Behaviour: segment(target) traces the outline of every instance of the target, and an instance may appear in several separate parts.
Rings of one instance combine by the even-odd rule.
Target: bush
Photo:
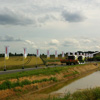
[[[31,83],[36,84],[34,83],[39,83],[41,81],[37,80],[35,80]]]
[[[12,88],[12,83],[9,81],[7,80],[3,82],[0,86],[0,90],[4,90],[8,88],[8,89]]]
[[[48,80],[51,80],[55,82],[57,82],[57,81],[56,77],[52,77]]]
[[[44,82],[49,81],[49,80],[45,78],[46,79],[42,79],[42,83],[44,80]]]
[[[31,84],[31,81],[27,80],[25,80],[20,83],[23,85],[27,85]]]
[[[19,83],[19,79],[18,81],[13,83],[13,88],[19,86],[23,87],[23,83],[22,85],[20,81]]]
[[[21,83],[18,79],[17,82],[12,83],[9,81],[8,80],[3,82],[0,86],[0,90],[8,89],[17,87],[18,86],[24,87],[22,86],[25,85],[26,85],[38,83],[49,81],[51,81],[51,80],[56,82],[57,81],[56,77],[52,77],[48,79],[45,78],[40,80],[36,80],[32,81],[32,82],[28,80],[23,80]]]

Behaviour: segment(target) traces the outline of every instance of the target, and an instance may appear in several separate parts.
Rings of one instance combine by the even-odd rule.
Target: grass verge
[[[46,99],[44,100],[100,100],[100,87],[96,87],[98,88],[89,89],[81,91],[78,91],[72,94],[68,93],[62,98],[56,97],[50,97],[50,96]]]
[[[48,68],[50,67],[43,69],[39,69],[35,70],[27,71],[20,72],[7,74],[1,75],[0,76],[0,81],[3,80],[16,78],[17,79],[21,77],[26,77],[36,75],[56,75],[54,74],[59,73],[63,71],[66,71],[70,68],[75,67],[82,66],[84,65],[72,65],[72,66],[58,67]]]
[[[20,82],[18,79],[17,82],[13,82],[13,84],[11,81],[7,80],[2,83],[1,85],[0,83],[0,90],[2,90],[14,88],[19,86],[22,87],[25,85],[28,85],[38,83],[50,81],[57,82],[57,81],[56,77],[52,77],[48,79],[46,78],[39,80],[30,81],[28,80],[24,80]]]

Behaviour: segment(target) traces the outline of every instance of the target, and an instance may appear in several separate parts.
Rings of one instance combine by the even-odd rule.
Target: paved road
[[[36,70],[44,68],[46,68],[46,66],[43,67],[31,68],[20,69],[8,70],[4,71],[0,71],[0,75],[4,74],[13,73],[25,71]],[[66,65],[57,65],[58,68],[59,67],[64,66]],[[47,66],[50,67],[57,67],[55,65],[51,65],[53,66]]]
[[[42,67],[32,68],[18,69],[10,70],[4,71],[0,71],[0,75],[4,74],[13,73],[25,71],[36,70],[44,68],[46,68],[46,66]],[[57,67],[55,66],[60,67],[67,66],[65,64],[63,65],[58,65],[54,66],[56,65],[48,66],[49,67]],[[95,63],[93,62],[85,62],[88,63]]]
[[[36,68],[30,68],[20,69],[8,70],[4,71],[0,71],[0,75],[3,74],[13,73],[25,71],[33,70],[37,69],[41,69],[43,67],[40,67]]]

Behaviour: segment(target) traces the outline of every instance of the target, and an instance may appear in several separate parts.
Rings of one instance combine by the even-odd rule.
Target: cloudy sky
[[[27,47],[28,48],[28,52],[33,53],[35,53],[37,48],[40,49],[41,53],[46,53],[47,49],[49,49],[52,53],[56,50],[58,50],[59,54],[61,51],[67,52],[71,51],[72,52],[81,50],[82,51],[86,51],[91,50],[100,51],[100,0],[0,0],[0,53],[4,52],[4,46],[8,45],[9,47],[10,45],[10,51],[19,53],[23,52],[23,47]]]

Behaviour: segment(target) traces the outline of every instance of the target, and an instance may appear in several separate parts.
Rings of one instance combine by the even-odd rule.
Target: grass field
[[[53,57],[55,56],[51,57],[49,58],[51,59],[48,59],[45,57],[38,58],[34,56],[29,56],[25,59],[23,61],[23,57],[21,56],[14,56],[12,57],[11,57],[7,60],[4,59],[4,57],[0,57],[0,70],[4,70],[5,62],[6,64],[6,69],[8,70],[15,69],[19,69],[23,67],[24,65],[24,68],[30,68],[35,66],[46,65],[46,64],[49,65],[50,64],[51,65],[57,62],[60,62],[60,58],[61,59],[63,58],[60,56],[57,58]]]
[[[42,62],[41,58],[37,58],[34,56],[29,56],[25,59],[23,61],[23,57],[17,56],[15,57],[10,57],[7,61],[6,59],[6,64],[7,70],[11,69],[15,69],[22,68],[24,64],[24,66],[25,68],[37,66],[35,65],[43,65],[43,60]],[[5,65],[5,61],[3,57],[1,57],[0,60],[0,70],[3,70]]]

